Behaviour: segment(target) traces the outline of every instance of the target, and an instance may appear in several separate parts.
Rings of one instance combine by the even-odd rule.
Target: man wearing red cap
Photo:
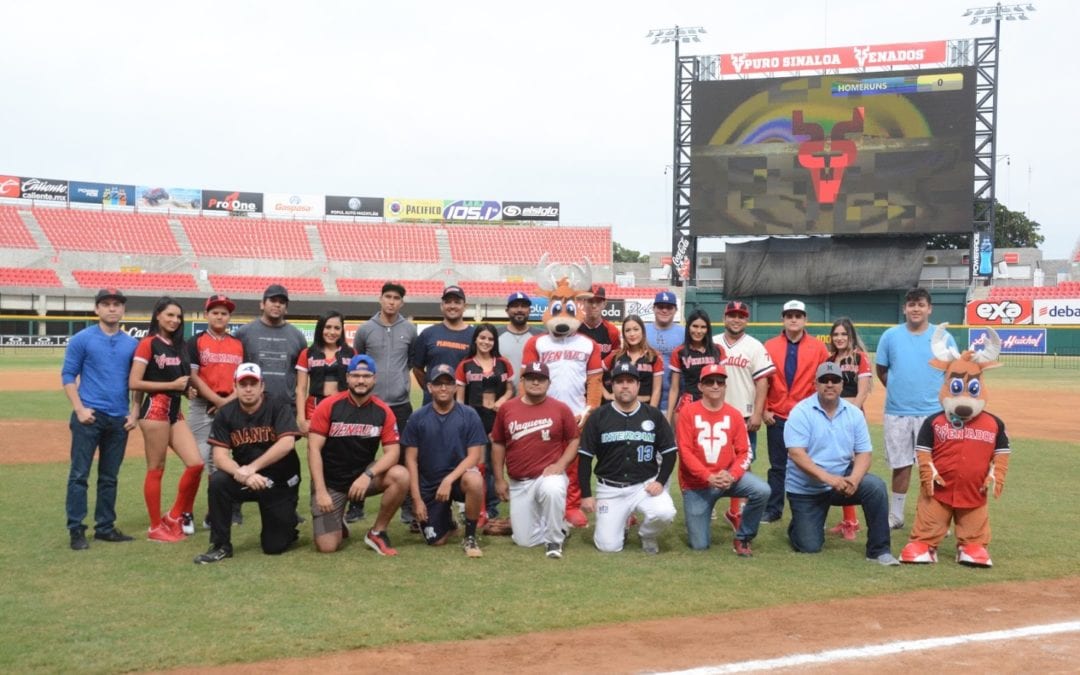
[[[236,369],[243,360],[243,344],[228,332],[229,324],[235,305],[226,295],[216,294],[209,297],[205,304],[205,315],[208,327],[186,343],[191,369],[189,384],[189,407],[188,422],[197,444],[208,476],[215,471],[212,449],[208,441],[210,430],[216,411],[235,398],[234,375]],[[209,526],[208,520],[204,519],[204,525]]]

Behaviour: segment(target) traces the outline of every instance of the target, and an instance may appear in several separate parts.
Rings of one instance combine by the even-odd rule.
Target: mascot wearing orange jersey
[[[999,418],[985,411],[987,396],[982,380],[983,371],[999,366],[1000,338],[993,329],[987,328],[986,348],[978,352],[967,350],[961,354],[946,345],[946,324],[940,324],[930,342],[935,359],[929,363],[945,372],[945,380],[939,396],[944,410],[925,420],[915,445],[920,477],[920,491],[915,523],[901,555],[901,563],[933,563],[937,561],[937,547],[945,536],[951,523],[955,524],[958,563],[976,567],[991,567],[992,563],[987,548],[991,536],[988,511],[988,495],[991,490],[998,499],[1004,487],[1010,455],[1010,447],[1004,424]]]
[[[550,374],[550,386],[548,395],[566,404],[578,420],[579,429],[590,412],[600,405],[602,397],[602,365],[600,347],[594,340],[578,332],[584,314],[583,299],[590,295],[592,283],[591,265],[586,258],[585,266],[571,265],[569,276],[556,277],[557,263],[547,264],[548,254],[543,255],[537,269],[537,284],[548,298],[548,306],[543,315],[543,323],[548,333],[533,336],[524,346],[522,364],[538,361],[547,364]],[[566,470],[570,480],[567,497],[566,517],[571,526],[587,527],[587,518],[580,509],[581,494],[577,484],[577,458]]]

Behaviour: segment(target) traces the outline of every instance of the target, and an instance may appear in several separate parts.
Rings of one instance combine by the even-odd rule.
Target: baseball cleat
[[[161,524],[177,535],[182,539],[186,536],[182,522],[182,520],[177,518],[173,518],[170,514],[166,513],[161,518]]]
[[[888,521],[890,529],[895,530],[903,529],[905,525],[905,521],[901,518],[899,519],[890,514],[888,518]]]
[[[475,536],[466,536],[463,541],[462,546],[467,557],[474,558],[479,558],[483,556],[483,554],[476,540]]]
[[[545,556],[550,559],[561,559],[563,555],[562,545],[558,543],[547,543],[545,546]]]
[[[186,512],[181,514],[181,528],[184,535],[190,536],[195,534],[195,527],[192,513]]]
[[[391,545],[390,540],[386,532],[377,532],[370,530],[365,534],[364,542],[377,553],[384,556],[396,556],[398,552]]]
[[[975,567],[992,567],[992,561],[985,547],[978,544],[960,544],[957,550],[957,562],[963,565]]]
[[[232,548],[222,547],[218,547],[212,544],[208,551],[195,557],[192,561],[196,564],[212,564],[233,556]]]
[[[753,556],[750,542],[738,539],[734,539],[733,544],[733,550],[737,556],[748,558]]]
[[[351,502],[345,516],[345,522],[351,524],[364,519],[365,515],[364,508],[364,504],[361,502]]]
[[[909,542],[903,549],[901,553],[900,562],[908,564],[932,564],[937,562],[937,549],[923,542]]]

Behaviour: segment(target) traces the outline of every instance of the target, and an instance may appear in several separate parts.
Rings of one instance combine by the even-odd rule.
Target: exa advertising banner
[[[560,221],[560,202],[505,201],[503,201],[502,206],[502,220],[507,221]]]
[[[1001,342],[1001,354],[1046,354],[1047,333],[1045,328],[1040,329],[1032,328],[1025,329],[1013,328],[995,328]],[[988,345],[988,334],[986,328],[970,328],[969,333],[969,348],[975,351],[983,350]]]
[[[99,204],[109,206],[133,206],[135,202],[135,186],[103,183],[71,181],[69,189],[69,202],[74,203]]]
[[[383,198],[352,196],[345,196],[327,195],[325,199],[325,215],[384,218],[384,202]]]
[[[69,185],[67,180],[46,179],[33,177],[21,177],[21,195],[22,199],[67,202]]]
[[[1033,302],[1029,299],[1021,300],[979,300],[968,303],[966,310],[966,323],[973,325],[1023,325],[1033,323]]]

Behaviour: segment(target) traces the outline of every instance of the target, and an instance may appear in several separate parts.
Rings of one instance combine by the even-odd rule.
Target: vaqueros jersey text
[[[657,408],[639,403],[632,413],[621,412],[613,403],[603,405],[590,415],[582,432],[579,454],[587,458],[582,460],[591,462],[595,456],[596,462],[595,475],[600,478],[631,484],[642,483],[657,477],[661,455],[676,451],[674,434],[664,415]]]
[[[507,472],[512,479],[523,480],[539,477],[545,468],[559,459],[568,444],[579,435],[576,419],[568,407],[563,403],[549,396],[539,404],[531,405],[518,398],[507,401],[499,408],[492,432],[492,440],[505,446]]]
[[[250,414],[242,409],[238,400],[234,399],[221,408],[214,417],[208,441],[210,445],[230,449],[234,460],[242,466],[249,464],[262,455],[283,436],[300,436],[292,409],[287,400],[266,393],[260,407]],[[260,470],[260,474],[284,485],[299,480],[300,463],[295,448],[277,462]]]
[[[536,335],[527,343],[523,353],[523,365],[539,360],[549,367],[551,384],[547,394],[568,405],[575,415],[581,414],[586,405],[586,380],[588,375],[602,372],[602,364],[599,345],[588,336],[577,334],[563,338],[556,338],[548,334]]]
[[[994,454],[1010,452],[1010,446],[1003,422],[993,414],[983,412],[959,428],[954,428],[943,411],[927,418],[920,429],[916,444],[916,452],[930,452],[935,467],[946,483],[945,487],[935,486],[933,495],[936,500],[957,508],[974,508],[986,503],[988,496],[980,491],[989,472]]]
[[[699,490],[707,488],[709,477],[723,470],[729,473],[737,482],[750,467],[748,435],[743,417],[735,407],[725,403],[718,411],[708,410],[702,401],[696,401],[679,411],[676,427],[676,436],[679,454],[679,483],[682,490]]]
[[[322,401],[316,408],[310,423],[310,432],[323,436],[326,440],[321,451],[324,479],[327,488],[346,493],[352,484],[374,460],[379,446],[398,443],[399,437],[394,413],[383,401],[373,396],[362,405],[355,405],[349,391],[343,391]]]

